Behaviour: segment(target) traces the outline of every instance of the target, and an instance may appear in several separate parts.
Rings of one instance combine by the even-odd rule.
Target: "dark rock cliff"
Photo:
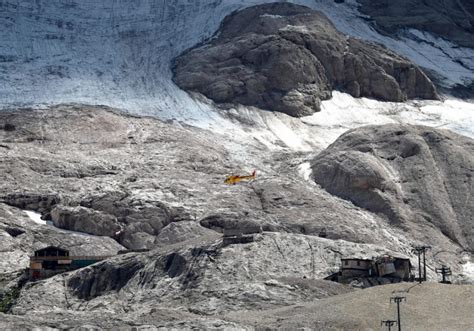
[[[174,67],[174,80],[182,89],[199,92],[219,103],[238,103],[286,113],[296,117],[309,115],[319,110],[320,101],[330,99],[332,90],[337,89],[349,93],[355,97],[368,97],[388,101],[403,101],[409,98],[438,99],[434,86],[427,76],[413,63],[381,46],[346,36],[339,32],[323,14],[305,7],[286,3],[274,3],[247,8],[228,16],[223,22],[216,38],[209,43],[191,50],[176,59]]]
[[[452,1],[438,0],[423,1],[415,0],[402,0],[398,1],[382,0],[377,1],[365,0],[357,0],[362,5],[358,8],[362,13],[370,15],[376,22],[375,28],[384,33],[393,34],[407,28],[412,28],[429,32],[448,40],[452,41],[461,46],[474,48],[474,3],[470,0],[450,0]]]

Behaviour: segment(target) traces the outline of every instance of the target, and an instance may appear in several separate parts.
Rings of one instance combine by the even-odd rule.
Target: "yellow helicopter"
[[[255,169],[251,175],[239,176],[241,175],[231,175],[226,178],[224,182],[225,184],[230,185],[234,185],[243,180],[251,180],[256,178],[256,172]]]

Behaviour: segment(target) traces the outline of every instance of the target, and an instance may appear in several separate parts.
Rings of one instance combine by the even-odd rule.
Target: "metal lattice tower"
[[[453,275],[452,274],[450,267],[448,267],[444,265],[442,265],[441,268],[437,268],[435,269],[436,273],[440,274],[442,275],[442,279],[441,283],[448,284],[452,283],[448,280],[447,281],[447,276]]]
[[[400,304],[402,301],[406,301],[406,297],[396,296],[390,298],[390,303],[393,302],[397,304],[397,321],[398,331],[401,331],[401,321],[400,308]]]
[[[426,281],[426,251],[432,248],[430,247],[432,246],[417,246],[413,247],[412,252],[416,254],[418,258],[418,266],[419,276],[417,280],[421,283],[422,281]],[[421,268],[421,255],[423,255],[423,275],[422,277]]]
[[[387,326],[387,330],[390,331],[391,331],[392,326],[398,323],[396,322],[398,321],[392,320],[382,320],[381,323],[382,327],[383,325]]]

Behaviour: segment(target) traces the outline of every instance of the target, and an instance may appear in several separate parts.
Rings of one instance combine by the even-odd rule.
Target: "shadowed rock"
[[[110,261],[106,261],[78,271],[68,280],[68,287],[77,297],[88,300],[110,291],[119,291],[132,278],[135,273],[143,267],[143,262],[135,256],[126,256],[120,258],[120,264]]]
[[[319,110],[321,100],[330,99],[333,88],[349,93],[355,97],[368,97],[389,101],[403,101],[409,98],[438,99],[435,88],[431,82],[421,70],[408,60],[378,45],[347,37],[335,29],[331,22],[321,13],[302,6],[284,3],[276,3],[251,7],[226,17],[222,24],[217,37],[208,44],[193,49],[177,58],[174,69],[175,75],[174,80],[182,89],[199,92],[219,103],[237,103],[282,112],[295,117],[309,115]]]
[[[448,40],[452,41],[461,46],[474,48],[474,3],[469,0],[450,1],[434,0],[427,1],[409,0],[402,0],[395,2],[388,0],[370,1],[372,0],[357,0],[362,5],[358,8],[362,13],[370,15],[376,22],[375,28],[384,33],[394,34],[404,29],[411,28],[429,32]]]

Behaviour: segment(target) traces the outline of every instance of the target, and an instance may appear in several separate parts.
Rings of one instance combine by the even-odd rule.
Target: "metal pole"
[[[391,327],[398,322],[394,321],[395,320],[382,320],[381,323],[381,325],[383,325],[387,326],[388,330],[389,331],[391,331]]]
[[[397,305],[397,319],[398,331],[401,331],[401,319],[400,308],[400,304],[404,299],[405,301],[405,297],[401,297],[397,296],[396,297],[392,297],[390,298],[390,302],[394,301]]]
[[[450,283],[447,279],[447,275],[448,276],[452,274],[450,268],[444,265],[442,265],[441,268],[437,268],[436,267],[435,272],[440,274],[442,275],[442,279],[441,283],[447,284]]]
[[[418,280],[421,284],[422,281],[421,272],[421,258],[420,253],[421,252],[417,251],[418,260],[419,274]]]
[[[412,252],[416,254],[418,258],[419,277],[418,278],[419,282],[426,281],[426,253],[425,255],[426,250],[430,249],[432,247],[428,246],[417,246],[413,247]],[[423,254],[423,278],[421,275],[421,254]]]
[[[426,281],[426,262],[425,251],[425,247],[423,247],[423,280]]]
[[[400,314],[400,303],[401,302],[397,301],[397,319],[398,331],[401,331]]]

